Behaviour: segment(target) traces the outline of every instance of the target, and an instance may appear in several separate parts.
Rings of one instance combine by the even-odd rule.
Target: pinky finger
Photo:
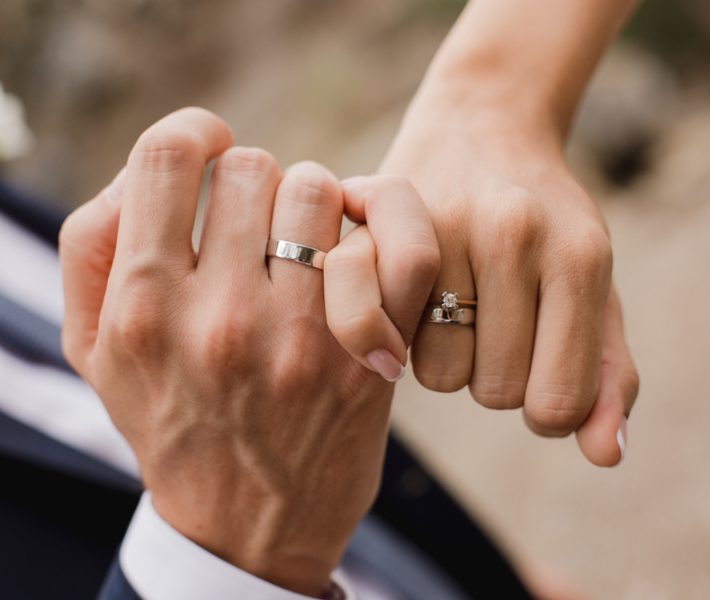
[[[639,383],[638,375],[624,338],[621,308],[619,300],[613,287],[606,308],[599,391],[595,404],[587,419],[576,432],[577,441],[584,455],[593,463],[599,466],[615,466],[623,460],[628,442],[627,419],[638,393]]]
[[[328,325],[335,338],[352,357],[365,367],[380,374],[387,381],[394,382],[403,377],[407,354],[405,343],[400,333],[384,311],[377,273],[377,257],[375,245],[366,227],[359,226],[348,235],[327,255],[324,268],[325,307]]]

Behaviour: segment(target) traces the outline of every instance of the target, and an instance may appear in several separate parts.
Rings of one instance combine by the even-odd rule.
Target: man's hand
[[[125,171],[109,188],[69,217],[60,236],[66,303],[64,349],[72,365],[98,392],[117,426],[135,450],[157,511],[180,532],[227,561],[280,586],[317,597],[323,592],[353,529],[371,505],[379,483],[393,387],[373,371],[398,376],[420,312],[436,276],[438,253],[435,235],[424,206],[410,187],[397,178],[372,178],[375,197],[379,188],[406,198],[422,218],[409,242],[404,231],[400,240],[405,264],[409,247],[417,272],[417,286],[407,286],[407,304],[390,293],[388,314],[382,310],[376,274],[376,242],[363,226],[328,258],[325,273],[330,301],[328,320],[356,357],[349,356],[329,331],[325,316],[323,272],[282,259],[264,260],[268,238],[285,239],[329,251],[338,244],[343,208],[342,190],[333,176],[318,164],[300,163],[283,174],[272,156],[258,149],[231,148],[231,132],[221,120],[202,109],[184,109],[166,117],[143,134],[131,153]],[[191,241],[199,190],[206,162],[217,157],[199,252],[194,252]]]

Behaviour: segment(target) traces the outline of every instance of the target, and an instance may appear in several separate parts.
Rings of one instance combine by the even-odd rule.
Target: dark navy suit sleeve
[[[23,191],[12,187],[0,180],[0,211],[15,222],[31,231],[38,237],[56,247],[58,242],[59,231],[67,213],[56,207],[56,203],[45,202]]]
[[[120,566],[118,559],[115,559],[105,580],[96,600],[142,600],[138,594],[133,589],[124,574]]]

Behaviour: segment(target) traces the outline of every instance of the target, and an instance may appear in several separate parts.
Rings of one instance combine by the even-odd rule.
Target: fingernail
[[[405,373],[405,368],[388,350],[382,349],[378,349],[370,352],[367,356],[368,361],[373,368],[386,380],[390,382],[395,382],[401,379]]]
[[[353,177],[347,178],[341,181],[341,186],[346,187],[353,185],[356,185],[360,183],[366,179],[366,177],[364,176],[355,176]]]
[[[119,204],[122,196],[125,185],[125,180],[126,170],[125,166],[116,176],[107,189],[106,194],[108,199],[111,204]]]
[[[621,457],[618,464],[620,464],[625,458],[628,435],[627,428],[627,418],[622,415],[619,427],[617,431],[616,437],[620,452]]]

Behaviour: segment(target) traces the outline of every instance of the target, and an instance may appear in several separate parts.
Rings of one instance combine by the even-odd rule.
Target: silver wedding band
[[[427,322],[446,325],[473,325],[475,322],[475,309],[471,308],[459,308],[455,310],[449,310],[438,307],[429,308],[429,313],[427,318]]]
[[[325,259],[327,253],[318,249],[297,243],[284,240],[269,239],[266,250],[266,256],[279,258],[296,262],[316,269],[323,270]]]

